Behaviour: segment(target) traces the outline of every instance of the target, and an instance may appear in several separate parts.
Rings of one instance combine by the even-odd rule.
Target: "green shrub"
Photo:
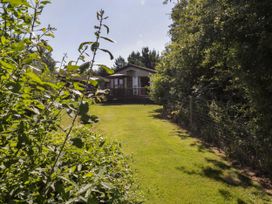
[[[121,151],[119,143],[111,143],[107,141],[102,137],[91,131],[87,127],[82,127],[74,130],[71,135],[71,142],[65,146],[61,162],[56,170],[53,174],[50,182],[47,181],[45,175],[49,172],[56,155],[45,149],[36,164],[37,168],[29,171],[27,162],[23,157],[21,161],[15,163],[6,175],[5,181],[0,184],[1,189],[0,202],[5,203],[23,202],[30,203],[95,203],[140,203],[140,198],[133,180],[133,173],[129,165],[129,159]],[[56,133],[51,135],[46,141],[47,145],[54,149],[59,147],[59,143],[63,140],[64,135],[60,133]],[[46,183],[51,184],[43,188]]]
[[[100,40],[113,42],[106,36],[109,32],[109,27],[103,22],[108,18],[103,10],[97,12],[98,25],[95,27],[94,40],[81,43],[78,49],[79,55],[75,61],[66,62],[64,57],[60,66],[53,71],[52,63],[46,60],[53,50],[47,41],[47,37],[52,37],[54,29],[50,26],[42,27],[39,18],[44,8],[51,1],[45,0],[22,0],[18,1],[10,0],[1,1],[0,24],[0,139],[0,203],[137,203],[132,188],[131,172],[128,167],[127,160],[120,151],[120,147],[116,144],[108,144],[105,140],[86,129],[74,130],[77,120],[84,124],[90,124],[98,121],[97,117],[89,114],[89,105],[101,98],[101,93],[98,89],[98,81],[92,80],[94,66],[99,66],[110,72],[109,68],[104,65],[95,65],[95,57],[98,52],[105,52],[113,59],[111,52],[102,48]],[[68,127],[62,128],[59,119],[62,113],[69,114],[71,120]],[[91,55],[92,61],[87,61]],[[84,63],[80,67],[79,63]]]

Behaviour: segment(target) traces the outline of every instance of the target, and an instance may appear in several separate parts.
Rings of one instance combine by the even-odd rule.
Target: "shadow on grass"
[[[228,191],[224,189],[219,189],[219,191],[218,191],[220,195],[224,198],[224,200],[229,202],[229,201],[233,200],[234,196]],[[237,204],[246,204],[246,202],[240,198],[237,198]]]
[[[180,166],[175,168],[178,170],[189,175],[198,175],[203,177],[207,177],[216,181],[232,186],[239,186],[244,188],[253,187],[259,187],[254,184],[250,178],[244,175],[236,170],[231,168],[232,167],[218,160],[211,159],[205,158],[205,161],[206,159],[208,165],[204,167],[200,167],[199,171],[192,170],[188,170],[184,167]]]
[[[243,199],[238,198],[237,200],[237,204],[246,204],[248,203],[242,200]]]
[[[237,186],[248,187],[253,186],[253,184],[250,178],[240,173],[229,165],[219,160],[205,158],[206,160],[206,164],[208,164],[204,167],[200,167],[200,171],[192,171],[188,170],[184,167],[183,166],[175,168],[187,174],[192,175],[198,175],[210,178],[219,182],[220,182],[233,186]],[[210,146],[207,144],[203,142],[199,141],[195,141],[189,146],[196,147],[198,151],[202,153],[207,152],[213,152]],[[187,130],[180,129],[177,129],[173,130],[173,135],[175,135],[179,137],[183,140],[185,140],[191,137],[191,134],[186,131]],[[160,119],[168,119],[162,114],[163,110],[164,109],[160,108],[155,110],[150,113],[152,117]],[[224,159],[226,158],[222,157],[220,158]]]
[[[157,119],[167,120],[165,119],[167,119],[163,114],[163,108],[159,108],[150,112],[150,117]]]
[[[204,167],[199,167],[199,169],[197,170],[189,170],[182,166],[176,167],[176,169],[186,174],[191,175],[195,175],[208,178],[213,180],[217,182],[220,182],[229,186],[247,188],[253,187],[255,190],[254,194],[255,193],[258,197],[262,198],[265,194],[264,190],[259,186],[255,185],[250,178],[244,175],[223,162],[216,160],[205,158],[207,162],[208,165]],[[235,199],[236,199],[237,203],[241,204],[245,204],[246,202],[240,198],[236,198],[236,195],[233,195],[228,191],[224,189],[219,189],[218,192],[224,199],[225,201],[229,201]]]
[[[218,191],[220,195],[224,198],[225,201],[229,201],[233,198],[232,194],[228,191],[223,189],[219,189],[219,191]]]
[[[214,152],[211,150],[211,146],[209,146],[209,145],[199,141],[196,141],[191,144],[190,145],[190,146],[195,147],[197,148],[198,152],[204,153],[205,152]]]
[[[174,135],[178,136],[180,139],[185,140],[189,138],[191,136],[189,136],[187,131],[179,130],[175,130]]]
[[[205,177],[207,177],[216,181],[224,183],[228,185],[235,186],[241,186],[245,188],[249,187],[254,185],[250,178],[242,174],[236,170],[234,169],[229,165],[219,160],[218,160],[206,158],[205,157],[206,163],[205,167],[199,167],[199,171],[189,170],[184,167],[177,167],[176,169],[190,175],[197,175]],[[192,147],[197,147],[198,152],[213,152],[210,147],[209,145],[199,141],[196,141],[191,144]],[[173,131],[173,135],[175,135],[179,137],[183,140],[185,140],[191,137],[189,133],[187,131],[180,129],[174,129]],[[164,119],[162,120],[168,119],[161,113],[163,112],[162,108],[154,110],[150,113],[151,117],[158,119]]]
[[[247,188],[251,187],[255,188],[255,192],[252,193],[259,197],[264,197],[267,195],[272,195],[271,193],[267,193],[265,185],[259,182],[260,186],[253,183],[252,178],[246,174],[242,173],[241,174],[236,165],[229,165],[219,160],[209,159],[210,158],[205,158],[208,164],[204,167],[199,167],[199,171],[189,170],[182,166],[176,168],[176,169],[185,173],[189,175],[198,175],[203,177],[207,177],[214,180],[225,184],[230,186]],[[189,129],[185,126],[179,124],[180,129],[173,129],[173,135],[180,137],[181,140],[185,140],[189,138],[197,138],[200,139],[194,142],[189,145],[197,148],[198,152],[204,153],[205,152],[219,153],[221,150],[214,147],[214,146],[204,142],[201,139],[195,136],[191,133],[187,131]],[[173,124],[177,125],[177,123],[169,118],[163,113],[163,109],[160,108],[150,112],[150,117],[157,119],[166,120],[173,123]],[[226,201],[227,197],[231,195],[229,192],[222,190],[219,193],[223,196]],[[236,203],[241,204],[247,203],[238,197]],[[224,154],[217,154],[221,159],[225,160],[227,159]]]
[[[191,138],[198,138],[196,137],[191,136],[192,134],[186,130],[186,127],[180,127],[182,128],[173,129],[173,136],[178,136],[181,140],[185,140]],[[163,114],[163,110],[164,109],[160,108],[155,110],[151,112],[150,113],[150,117],[157,119],[164,120],[166,120],[176,125],[177,125],[177,123],[173,121],[172,121]],[[210,148],[212,147],[206,143],[198,141],[196,141],[189,145],[196,147],[199,152],[213,152]]]

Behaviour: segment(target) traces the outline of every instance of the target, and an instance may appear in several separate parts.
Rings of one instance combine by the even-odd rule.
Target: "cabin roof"
[[[118,73],[120,74],[117,73],[115,74],[114,74],[107,76],[111,78],[120,77],[126,77],[128,75],[122,74]]]
[[[152,73],[156,73],[156,70],[149,68],[136,65],[132,64],[129,64],[117,70],[115,74],[119,74],[117,73],[119,72],[132,67],[135,68],[147,71]]]

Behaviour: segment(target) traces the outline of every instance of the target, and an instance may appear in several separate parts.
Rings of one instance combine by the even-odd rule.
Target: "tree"
[[[114,70],[116,70],[116,71],[121,68],[127,65],[127,63],[125,59],[123,57],[119,56],[119,57],[115,59],[114,66]]]
[[[128,57],[128,63],[130,64],[134,64],[139,66],[143,66],[148,68],[155,69],[156,64],[159,62],[160,57],[156,50],[151,50],[147,47],[143,47],[140,53],[138,50],[137,52],[133,51]]]
[[[193,96],[207,101],[206,111],[211,115],[215,114],[219,118],[225,118],[216,127],[227,133],[219,143],[224,144],[228,154],[242,162],[268,173],[272,166],[271,156],[272,152],[272,90],[271,86],[272,80],[272,53],[271,49],[272,45],[271,35],[272,25],[272,2],[268,0],[260,1],[254,0],[250,1],[210,0],[181,0],[176,3],[171,16],[173,21],[170,32],[172,42],[167,48],[157,68],[157,72],[152,79],[151,96],[158,102],[162,103],[167,111],[180,113],[179,117],[184,118],[188,105],[188,97]],[[204,130],[205,126],[198,124],[200,129]],[[215,112],[214,106],[221,111]]]
[[[145,48],[142,48],[141,54],[142,62],[144,65],[146,67],[154,69],[156,65],[159,61],[160,58],[158,52],[157,54],[156,50],[151,50],[147,47],[143,47]]]
[[[144,64],[142,60],[141,53],[137,51],[137,52],[134,51],[128,56],[127,60],[129,64],[139,65],[140,66],[144,66]]]
[[[108,50],[103,49],[101,40],[112,41],[101,33],[109,33],[109,28],[104,22],[107,18],[103,10],[97,12],[98,25],[95,27],[94,40],[82,43],[79,47],[79,60],[71,61],[60,69],[66,74],[61,77],[55,73],[47,76],[48,69],[42,70],[34,64],[40,65],[44,64],[42,49],[48,53],[53,49],[41,38],[47,35],[47,29],[40,28],[39,18],[44,8],[51,1],[45,0],[37,0],[33,1],[23,0],[18,1],[10,0],[1,1],[0,24],[0,122],[0,203],[139,203],[134,200],[135,191],[132,187],[131,172],[128,167],[128,163],[118,145],[110,144],[96,135],[90,129],[76,128],[76,120],[82,124],[88,124],[98,122],[97,117],[90,115],[89,105],[100,99],[102,93],[96,89],[98,81],[92,79],[93,74],[92,70],[94,66],[97,52],[104,52],[112,56]],[[64,126],[60,123],[63,112],[72,118],[69,126]],[[83,60],[92,54],[92,60],[83,66],[78,66],[78,62]],[[85,79],[78,80],[83,71]],[[106,70],[110,70],[104,65],[98,65]],[[90,85],[91,89],[86,90],[86,86]]]

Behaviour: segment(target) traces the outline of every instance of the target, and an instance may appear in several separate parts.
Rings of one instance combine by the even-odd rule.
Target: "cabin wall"
[[[140,69],[138,69],[133,67],[129,67],[131,68],[123,69],[125,70],[118,71],[118,73],[127,75],[129,71],[134,71],[135,75],[133,76],[142,77],[146,77],[151,75],[151,73],[147,71]]]

